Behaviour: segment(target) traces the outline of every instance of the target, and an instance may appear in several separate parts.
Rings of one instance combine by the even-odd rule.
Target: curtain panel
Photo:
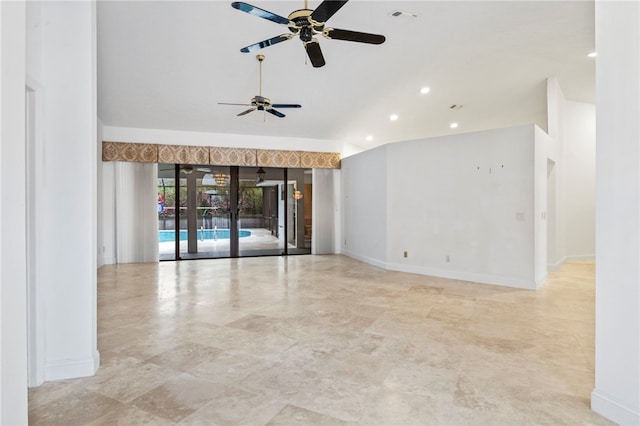
[[[153,163],[119,162],[115,163],[115,229],[116,263],[134,263],[155,262],[159,261],[158,248],[157,192],[157,166]]]

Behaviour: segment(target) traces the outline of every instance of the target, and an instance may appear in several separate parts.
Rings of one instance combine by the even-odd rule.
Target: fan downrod
[[[266,56],[262,54],[257,54],[256,57],[259,63],[259,94],[250,99],[250,104],[220,103],[218,104],[234,105],[240,105],[249,106],[250,108],[236,115],[243,116],[256,110],[268,112],[273,115],[280,118],[284,118],[286,116],[275,108],[301,108],[301,105],[297,104],[272,104],[270,99],[262,95],[262,63]]]

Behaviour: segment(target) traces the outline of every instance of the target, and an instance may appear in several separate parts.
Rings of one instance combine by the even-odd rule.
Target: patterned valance
[[[103,141],[102,146],[102,161],[117,161],[151,163],[189,164],[202,165],[251,166],[293,168],[325,168],[336,169],[340,168],[340,153],[299,151],[270,150],[238,148],[151,144],[115,142]]]

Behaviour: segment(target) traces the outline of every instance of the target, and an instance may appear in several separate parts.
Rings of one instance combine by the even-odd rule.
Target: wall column
[[[0,425],[27,424],[27,387],[26,268],[26,199],[25,194],[26,176],[25,156],[26,152],[25,129],[25,3],[21,1],[9,2],[0,2],[0,198],[0,385]]]
[[[640,122],[640,3],[596,1],[596,48],[598,55],[596,65],[597,108],[596,143],[597,193],[596,220],[596,343],[595,386],[591,398],[592,410],[620,424],[640,424],[640,162]]]
[[[96,41],[96,4],[92,2],[42,2],[42,20],[47,23],[42,26],[43,144],[43,183],[41,205],[47,206],[47,214],[43,216],[41,255],[38,271],[43,290],[43,308],[45,328],[45,381],[65,379],[93,375],[100,364],[97,349],[96,290],[97,280],[96,267],[97,251],[96,247],[97,159],[96,144],[97,128]]]

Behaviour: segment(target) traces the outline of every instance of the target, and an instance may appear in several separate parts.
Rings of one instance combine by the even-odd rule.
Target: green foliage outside
[[[205,217],[227,217],[230,202],[229,197],[229,187],[205,186],[197,186],[197,194],[198,216]],[[245,181],[241,181],[238,196],[238,202],[239,212],[241,216],[246,216],[261,215],[263,210],[263,188],[253,186],[253,182]],[[173,179],[158,179],[158,204],[162,204],[162,208],[158,209],[160,218],[168,218],[173,217],[175,213],[176,197],[176,192]],[[186,185],[181,185],[180,190],[180,207],[187,207],[187,190]]]

